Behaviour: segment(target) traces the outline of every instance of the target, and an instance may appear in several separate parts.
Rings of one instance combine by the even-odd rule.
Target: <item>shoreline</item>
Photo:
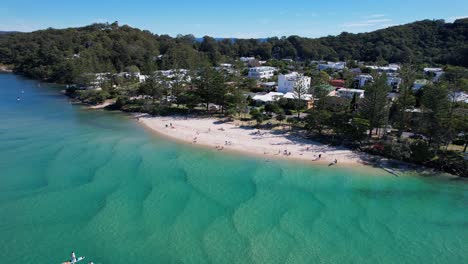
[[[101,104],[93,105],[87,104],[87,107],[90,109],[103,109],[107,107],[108,106],[112,105],[117,101],[114,99],[108,99],[106,100],[102,103]]]
[[[215,118],[200,118],[176,116],[152,117],[146,114],[132,114],[136,121],[154,133],[175,141],[214,151],[231,153],[275,160],[282,160],[299,162],[312,165],[339,167],[343,164],[347,167],[360,168],[373,168],[398,178],[399,173],[416,170],[412,165],[365,153],[355,151],[342,147],[334,147],[300,137],[295,133],[285,130],[260,130],[242,126],[240,121],[224,122]],[[320,153],[322,158],[317,158]]]

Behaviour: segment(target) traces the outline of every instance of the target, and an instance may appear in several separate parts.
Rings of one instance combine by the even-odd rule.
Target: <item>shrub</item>
[[[422,163],[429,160],[434,156],[430,150],[430,148],[429,144],[422,140],[414,140],[410,145],[411,154],[411,158],[414,162],[418,163]]]

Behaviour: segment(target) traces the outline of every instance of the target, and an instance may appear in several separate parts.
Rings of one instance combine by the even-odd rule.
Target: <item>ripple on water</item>
[[[96,263],[391,263],[396,260],[402,263],[466,263],[468,253],[466,249],[468,190],[464,184],[443,179],[416,177],[398,177],[377,175],[374,170],[357,170],[341,167],[312,167],[281,161],[270,161],[187,147],[154,136],[123,115],[89,110],[67,104],[63,98],[49,95],[54,91],[35,88],[36,82],[25,81],[28,103],[12,104],[4,93],[11,84],[0,86],[0,127],[0,246],[3,263],[52,263],[64,260],[73,249]],[[18,81],[12,74],[9,80]],[[0,75],[0,84],[6,76]]]

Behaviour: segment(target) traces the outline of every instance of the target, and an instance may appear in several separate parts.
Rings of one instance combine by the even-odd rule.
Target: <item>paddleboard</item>
[[[85,257],[80,257],[75,260],[77,261],[71,262],[73,261],[62,262],[62,264],[72,264],[76,263],[85,259]]]

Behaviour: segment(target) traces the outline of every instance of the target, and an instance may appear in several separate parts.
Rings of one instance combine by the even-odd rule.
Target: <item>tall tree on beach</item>
[[[219,100],[218,97],[222,90],[224,93],[224,80],[222,76],[219,72],[215,70],[210,67],[206,67],[208,68],[201,69],[199,75],[192,79],[195,88],[196,93],[205,105],[207,113],[209,111],[209,107],[210,103],[214,103]]]
[[[300,111],[303,107],[306,99],[306,95],[308,92],[308,87],[306,84],[306,79],[303,74],[298,74],[295,78],[293,86],[293,91],[295,102],[296,109],[297,113],[297,117],[299,120],[300,116]]]
[[[416,102],[412,89],[415,79],[416,74],[413,67],[406,65],[401,68],[401,74],[402,82],[399,88],[399,96],[395,104],[396,110],[395,123],[396,121],[396,127],[401,130],[405,130],[409,128],[410,124],[411,113],[407,110],[414,106]]]
[[[429,143],[435,146],[434,150],[438,151],[439,147],[443,140],[448,125],[447,123],[449,115],[450,109],[450,104],[448,90],[446,84],[438,84],[436,85],[431,85],[424,87],[424,92],[423,96],[421,100],[424,113],[423,118],[423,131],[429,138]]]
[[[160,74],[155,74],[146,79],[146,81],[140,86],[139,91],[142,94],[150,96],[152,99],[152,103],[155,104],[156,100],[159,100],[163,96],[166,89],[163,79],[164,77]]]
[[[369,138],[372,136],[374,129],[379,129],[385,122],[388,117],[388,110],[389,104],[387,98],[390,88],[387,82],[386,75],[375,75],[373,83],[365,87],[364,98],[360,102],[360,112],[361,116],[369,121]]]

